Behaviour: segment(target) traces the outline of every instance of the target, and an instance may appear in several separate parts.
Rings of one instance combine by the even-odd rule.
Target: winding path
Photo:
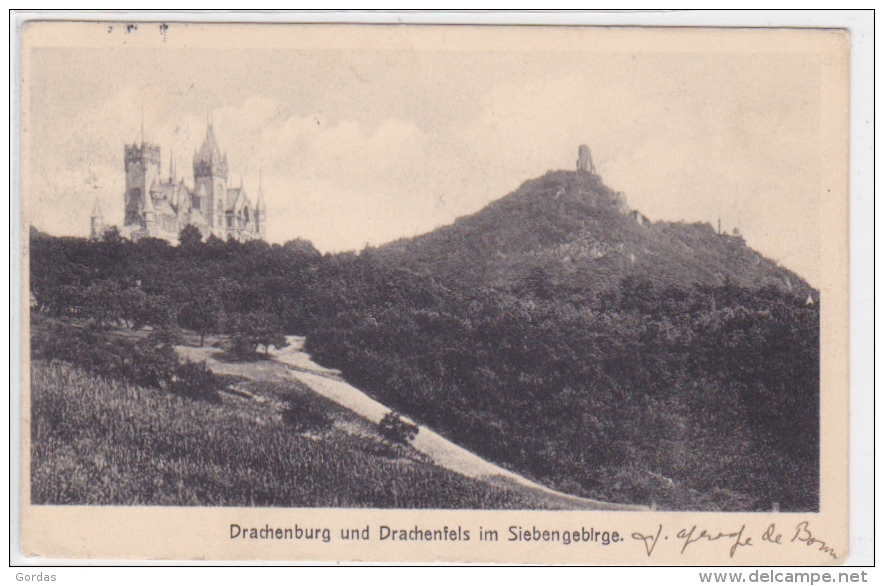
[[[304,338],[300,336],[288,336],[289,347],[271,352],[274,360],[247,364],[231,364],[216,360],[212,355],[218,351],[212,348],[178,347],[179,353],[193,360],[206,360],[209,367],[214,371],[226,374],[236,374],[257,380],[283,378],[287,375],[299,380],[311,389],[374,423],[378,423],[391,409],[344,381],[339,371],[322,367],[311,360],[309,355],[303,350]],[[518,489],[540,498],[554,508],[606,510],[647,510],[647,507],[610,503],[571,495],[550,489],[488,461],[459,446],[423,425],[419,425],[419,432],[411,444],[413,448],[427,456],[437,465],[468,477],[475,478],[494,485]],[[285,370],[279,371],[279,365],[285,365]]]

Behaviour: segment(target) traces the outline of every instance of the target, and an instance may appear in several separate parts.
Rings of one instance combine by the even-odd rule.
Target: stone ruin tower
[[[578,158],[576,163],[577,171],[580,172],[586,172],[592,174],[596,174],[596,170],[592,162],[590,148],[585,144],[579,145],[578,154]]]

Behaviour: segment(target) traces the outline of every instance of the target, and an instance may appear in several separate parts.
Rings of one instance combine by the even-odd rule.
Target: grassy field
[[[183,398],[164,392],[93,375],[66,363],[37,360],[32,363],[31,498],[33,504],[180,505],[415,508],[538,508],[543,505],[517,492],[476,481],[434,466],[408,446],[384,442],[376,427],[294,382],[236,382],[217,404]]]

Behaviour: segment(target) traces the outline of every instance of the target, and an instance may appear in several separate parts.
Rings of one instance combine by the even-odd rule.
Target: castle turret
[[[101,238],[104,232],[104,224],[103,217],[97,198],[96,200],[90,218],[90,239],[96,240]]]
[[[265,224],[266,208],[263,194],[262,179],[262,174],[259,170],[259,181],[257,202],[254,215],[255,221],[255,227],[258,234],[261,239],[265,239]]]
[[[144,196],[144,203],[142,209],[143,226],[148,230],[154,226],[156,221],[156,215],[153,203],[153,197],[149,191]]]
[[[593,164],[589,147],[585,144],[579,145],[578,154],[578,158],[576,164],[578,172],[586,172],[592,174],[597,173]]]

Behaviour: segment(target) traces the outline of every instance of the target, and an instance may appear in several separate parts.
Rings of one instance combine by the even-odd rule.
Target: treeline
[[[131,327],[177,325],[206,335],[255,329],[268,335],[307,334],[307,348],[321,364],[341,369],[349,382],[382,401],[487,458],[560,489],[585,496],[677,508],[765,510],[777,501],[783,510],[818,509],[819,406],[819,307],[774,289],[751,290],[735,286],[662,288],[641,280],[623,279],[618,287],[593,296],[560,295],[536,274],[510,291],[462,288],[416,275],[378,259],[374,250],[324,256],[301,240],[279,245],[198,240],[183,233],[180,247],[150,238],[131,243],[111,233],[101,242],[54,238],[31,239],[31,285],[34,309],[51,316],[93,322],[96,327],[125,324]]]
[[[308,337],[308,349],[321,363],[341,368],[351,383],[485,456],[563,490],[600,498],[680,508],[768,509],[776,502],[785,510],[814,510],[818,505],[818,311],[776,291],[749,291],[735,287],[658,290],[644,282],[624,281],[619,290],[586,305],[488,291],[450,296],[434,307],[397,306],[378,309],[373,315],[349,313]]]

